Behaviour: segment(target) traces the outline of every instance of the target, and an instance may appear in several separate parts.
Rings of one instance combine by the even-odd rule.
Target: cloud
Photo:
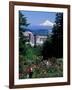
[[[46,20],[44,22],[39,25],[44,26],[53,26],[55,24],[51,22],[52,21]]]

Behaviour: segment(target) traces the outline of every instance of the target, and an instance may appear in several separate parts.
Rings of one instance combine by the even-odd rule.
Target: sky
[[[45,25],[49,24],[52,25],[53,24],[55,20],[56,14],[55,12],[47,12],[33,11],[27,11],[21,10],[22,14],[25,15],[26,19],[27,17],[27,23],[30,23],[30,25]]]

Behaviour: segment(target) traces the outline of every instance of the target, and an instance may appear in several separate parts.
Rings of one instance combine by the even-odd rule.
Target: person
[[[34,68],[30,67],[29,66],[28,71],[27,77],[32,78],[33,73],[33,69]]]
[[[33,70],[31,66],[29,69],[29,78],[32,78],[33,72]]]

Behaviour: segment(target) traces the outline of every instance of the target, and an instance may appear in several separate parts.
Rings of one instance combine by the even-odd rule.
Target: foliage
[[[57,13],[56,16],[55,24],[53,28],[53,32],[51,33],[53,33],[52,38],[52,43],[55,49],[54,51],[54,55],[57,57],[63,57],[63,13]]]
[[[50,42],[47,40],[46,40],[43,45],[42,51],[43,59],[48,59],[48,58],[53,56],[53,51],[54,49],[52,45],[52,42]]]
[[[44,78],[48,77],[46,78],[53,77],[63,77],[63,60],[62,59],[58,60],[60,59],[56,59],[56,63],[53,65],[52,63],[52,65],[48,67],[42,63],[44,62],[39,60],[37,61],[39,61],[36,65],[35,63],[33,64],[37,67],[33,67],[33,73],[32,78]],[[22,79],[27,78],[27,71],[24,71],[24,74],[23,71],[19,78]],[[24,65],[24,70],[28,70],[26,69],[29,65],[28,66],[29,61],[28,63],[27,61],[27,65]],[[51,59],[53,59],[52,57]],[[31,65],[33,65],[32,63]]]
[[[26,44],[25,46],[26,39],[24,35],[23,36],[23,32],[26,30],[21,27],[23,25],[25,27],[27,27],[28,24],[27,23],[26,17],[23,15],[21,11],[19,11],[19,71],[20,73],[23,72],[24,60],[25,62],[24,56],[26,53]]]
[[[26,50],[25,48],[26,46],[25,45],[26,39],[24,35],[23,36],[23,32],[25,31],[25,28],[22,28],[22,26],[27,27],[28,26],[26,18],[21,12],[20,10],[19,12],[19,54],[24,55]]]
[[[41,48],[39,47],[31,47],[30,45],[26,45],[26,51],[25,58],[30,62],[35,62],[33,63],[37,62],[38,56],[42,55],[41,54]]]

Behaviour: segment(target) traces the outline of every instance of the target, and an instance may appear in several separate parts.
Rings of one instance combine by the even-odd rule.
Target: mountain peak
[[[46,20],[44,22],[39,25],[44,26],[49,26],[53,27],[54,23],[50,22],[52,21]]]

